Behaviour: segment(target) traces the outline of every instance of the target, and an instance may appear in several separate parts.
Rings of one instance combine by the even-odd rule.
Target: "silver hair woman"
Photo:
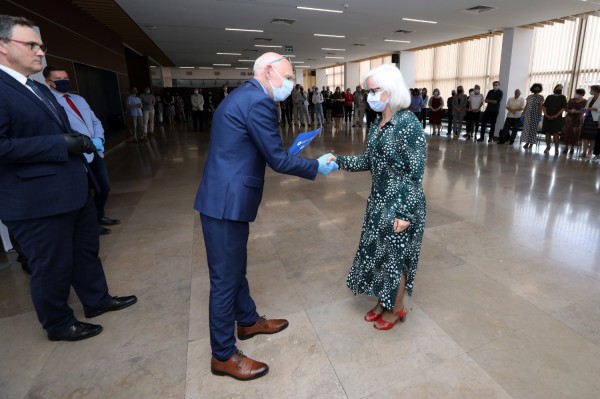
[[[404,321],[407,311],[404,305],[404,292],[411,294],[419,257],[425,222],[425,199],[422,182],[426,158],[426,142],[422,127],[414,113],[407,110],[410,103],[410,95],[401,73],[395,66],[386,64],[372,70],[365,75],[363,84],[369,94],[367,100],[372,109],[381,113],[370,128],[367,144],[363,154],[351,156],[333,155],[328,160],[337,162],[341,169],[348,171],[370,171],[372,175],[372,187],[368,200],[358,249],[347,279],[347,285],[355,294],[362,293],[378,298],[377,304],[363,317],[366,321],[373,322],[376,329],[389,330],[399,321]]]

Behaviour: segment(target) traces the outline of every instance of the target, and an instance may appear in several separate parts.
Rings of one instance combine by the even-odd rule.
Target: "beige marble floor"
[[[123,144],[106,157],[113,185],[108,215],[122,219],[111,235],[101,237],[101,255],[113,295],[138,294],[138,305],[94,319],[106,328],[100,336],[78,343],[48,342],[38,323],[29,298],[27,277],[21,272],[13,254],[0,254],[0,398],[429,398],[599,398],[600,385],[600,164],[568,156],[545,155],[537,148],[527,153],[522,148],[428,136],[428,158],[424,181],[428,204],[427,226],[413,296],[406,301],[410,309],[406,322],[387,332],[376,331],[361,319],[374,300],[354,295],[345,287],[345,277],[357,245],[370,179],[369,173],[336,172],[313,182],[268,171],[263,202],[249,241],[249,281],[261,315],[289,318],[291,327],[279,334],[239,342],[240,350],[270,364],[268,376],[248,383],[211,375],[207,306],[209,287],[205,253],[197,214],[192,207],[208,145],[208,132],[193,132],[182,126],[162,131],[147,144]],[[304,153],[312,158],[332,149],[340,153],[359,153],[364,146],[364,129],[327,129]],[[297,130],[283,128],[282,135],[288,145]],[[78,317],[84,318],[75,294],[71,301]]]

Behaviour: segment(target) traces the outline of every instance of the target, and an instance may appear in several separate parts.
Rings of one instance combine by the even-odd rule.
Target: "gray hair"
[[[273,64],[279,61],[286,59],[285,57],[273,52],[268,52],[263,54],[257,58],[254,64],[254,68],[253,69],[254,75],[258,74],[265,70],[268,65]]]
[[[31,28],[35,27],[35,23],[30,20],[23,17],[17,17],[6,15],[0,15],[0,40],[6,42],[10,41],[12,37],[13,29],[15,25],[25,26]]]
[[[374,85],[388,92],[390,96],[389,100],[390,108],[393,112],[406,108],[410,105],[411,101],[410,94],[400,70],[394,64],[385,64],[373,69],[364,75],[363,80],[363,87],[367,87],[367,81],[370,77]]]

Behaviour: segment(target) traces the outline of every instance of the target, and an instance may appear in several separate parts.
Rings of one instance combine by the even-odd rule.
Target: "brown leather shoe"
[[[258,334],[272,334],[277,333],[283,330],[288,327],[289,323],[286,319],[276,319],[268,320],[262,315],[253,326],[245,327],[238,325],[237,330],[239,340],[245,340],[253,337]]]
[[[212,356],[211,361],[211,371],[213,374],[222,376],[227,375],[239,380],[244,381],[259,378],[267,374],[269,369],[267,364],[256,361],[246,356],[240,351],[239,351],[226,361],[220,361]]]

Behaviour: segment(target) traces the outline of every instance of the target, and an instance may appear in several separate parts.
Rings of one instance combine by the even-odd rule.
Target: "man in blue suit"
[[[94,317],[108,311],[118,310],[137,302],[136,296],[110,297],[101,262],[98,257],[99,243],[95,208],[89,193],[87,164],[81,154],[96,151],[91,138],[71,130],[66,114],[47,87],[31,80],[28,76],[42,70],[42,62],[46,49],[32,22],[23,18],[0,15],[0,217],[18,242],[29,262],[31,295],[38,318],[50,340],[78,341],[97,335],[102,331],[102,326],[78,321],[68,303],[71,285],[81,301],[87,318]]]
[[[100,235],[110,234],[111,230],[101,226],[110,226],[120,224],[120,220],[107,217],[105,213],[105,207],[110,189],[109,175],[104,159],[104,130],[101,122],[96,116],[85,99],[77,94],[68,93],[71,87],[68,73],[60,66],[46,66],[43,71],[43,76],[53,95],[66,112],[71,128],[76,131],[90,137],[96,148],[96,152],[91,154],[84,154],[90,168],[96,179],[98,187],[94,194],[94,201],[96,208]]]
[[[288,327],[288,321],[281,319],[268,320],[258,315],[255,304],[250,295],[246,272],[249,223],[255,220],[263,191],[265,168],[267,164],[276,172],[292,175],[314,180],[318,171],[325,175],[338,166],[333,162],[326,164],[327,154],[316,160],[297,157],[289,153],[283,148],[278,127],[278,119],[275,101],[283,101],[290,95],[294,78],[292,66],[287,59],[275,53],[266,53],[257,59],[254,66],[254,78],[249,80],[224,98],[214,114],[207,160],[195,202],[195,208],[200,214],[207,255],[210,280],[209,319],[212,355],[211,370],[216,375],[228,375],[240,380],[249,380],[263,376],[268,372],[268,365],[245,356],[236,348],[234,332],[236,321],[238,337],[241,341],[257,334],[274,334]]]

